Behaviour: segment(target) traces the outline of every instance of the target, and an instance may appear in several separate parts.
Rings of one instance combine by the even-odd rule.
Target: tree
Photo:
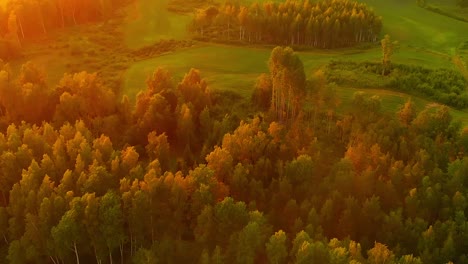
[[[401,264],[421,264],[423,263],[420,259],[419,257],[415,257],[412,255],[405,255],[400,258],[398,263]]]
[[[387,74],[389,72],[391,64],[391,58],[398,46],[398,42],[396,41],[392,42],[389,35],[388,34],[381,40],[382,54],[382,74],[383,76]]]
[[[173,97],[174,90],[171,77],[168,72],[160,68],[159,67],[147,81],[147,90],[138,92],[134,113],[135,123],[139,134],[135,136],[146,146],[146,140],[149,133],[155,130],[158,134],[166,132],[167,138],[172,138],[176,122],[175,123],[174,113],[177,103],[177,99]]]
[[[124,219],[121,208],[121,204],[119,196],[113,191],[108,191],[101,199],[99,206],[99,214],[100,230],[102,234],[103,238],[108,249],[110,263],[112,264],[113,262],[112,252],[118,247],[120,247],[120,253],[122,263],[123,261],[123,244],[125,236],[123,226],[123,219]]]
[[[111,115],[116,112],[116,97],[113,91],[104,85],[102,81],[98,76],[97,73],[90,74],[86,72],[80,72],[82,73],[69,74],[65,74],[57,88],[56,92],[59,98],[59,102],[57,106],[54,119],[60,124],[67,122],[74,122],[81,119],[88,125],[90,125],[94,119]]]
[[[257,254],[258,248],[263,244],[261,232],[258,223],[250,221],[240,232],[237,243],[236,258],[237,263],[242,264],[242,263],[251,264],[255,263],[255,258]]]
[[[280,230],[273,235],[272,235],[266,245],[266,250],[269,262],[272,264],[277,264],[286,263],[286,259],[288,255],[286,245],[286,234],[281,230]]]
[[[7,31],[6,39],[7,39],[6,51],[5,54],[2,54],[2,59],[11,59],[16,57],[20,55],[22,46],[19,36],[18,27],[17,16],[15,12],[16,11],[11,11],[8,18]]]
[[[188,157],[185,157],[187,162],[189,161],[192,154],[191,152],[196,146],[195,142],[196,138],[194,133],[195,125],[194,126],[192,111],[187,104],[182,104],[177,114],[177,131],[176,129],[178,147],[181,149],[187,148],[191,150]]]
[[[416,116],[416,111],[413,102],[410,100],[408,100],[400,109],[397,114],[401,123],[407,127],[408,127]]]
[[[100,199],[93,194],[86,193],[82,198],[85,207],[84,210],[84,215],[83,220],[85,229],[90,240],[90,244],[92,245],[96,259],[97,263],[101,263],[102,261],[103,254],[102,252],[106,249],[103,249],[104,245],[103,239],[102,235],[100,231],[99,212],[99,207]]]
[[[255,86],[255,89],[252,95],[252,102],[263,110],[268,110],[270,106],[271,102],[272,90],[272,82],[270,77],[266,74],[261,74],[257,79]]]
[[[208,21],[206,13],[202,10],[199,10],[195,16],[194,23],[196,28],[200,30],[200,34],[203,38],[204,34],[204,30],[207,25],[208,25]]]
[[[221,264],[225,263],[224,261],[224,257],[219,246],[216,246],[214,250],[213,251],[211,259],[211,263],[214,264]]]
[[[288,122],[296,117],[299,113],[302,102],[302,98],[305,93],[305,75],[303,63],[298,56],[291,48],[276,47],[272,50],[268,64],[272,81],[271,109],[277,119],[281,122]]]
[[[239,24],[239,40],[243,40],[243,39],[245,35],[245,28],[247,24],[249,17],[248,18],[249,13],[248,12],[248,8],[243,6],[244,7],[241,7],[239,12],[237,16]]]
[[[238,232],[247,224],[248,220],[248,215],[245,203],[241,202],[235,202],[232,198],[228,197],[222,201],[215,206],[214,211],[214,220],[217,224],[216,229],[216,241],[218,245],[224,245],[228,242],[230,237],[232,233]]]
[[[72,202],[70,210],[65,213],[61,219],[57,226],[53,227],[51,231],[52,232],[52,236],[60,256],[62,259],[66,257],[69,250],[72,250],[75,254],[77,264],[81,263],[80,262],[78,248],[78,244],[85,239],[82,232],[84,229],[81,222],[82,216],[83,207],[79,198],[75,198]]]
[[[230,153],[226,150],[217,146],[216,146],[212,152],[206,156],[207,166],[214,171],[217,179],[222,182],[227,182],[229,176],[233,169],[233,159]]]
[[[373,248],[368,251],[368,263],[371,264],[390,264],[395,263],[394,258],[394,254],[386,247],[388,246],[376,242]]]
[[[10,262],[8,263],[17,264],[26,263],[25,255],[23,254],[24,252],[21,244],[19,240],[16,240],[12,241],[8,249],[8,254],[6,259]]]
[[[315,242],[303,241],[298,250],[296,254],[296,259],[295,264],[318,263],[330,263],[330,258],[328,250],[323,243],[319,241]]]
[[[28,62],[22,65],[18,82],[20,90],[21,106],[21,111],[19,111],[18,117],[22,120],[32,123],[39,124],[45,121],[51,120],[53,110],[50,105],[52,92],[47,88],[45,73],[34,64],[32,62]]]

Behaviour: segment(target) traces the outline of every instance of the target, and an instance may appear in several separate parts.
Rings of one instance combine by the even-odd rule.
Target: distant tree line
[[[227,2],[224,6],[218,7],[213,6],[199,11],[195,14],[191,27],[192,31],[199,37],[231,41],[236,41],[252,43],[262,43],[288,45],[301,45],[322,48],[331,48],[349,46],[363,42],[375,42],[382,28],[382,18],[376,15],[366,4],[348,0],[321,1],[315,2],[308,0],[294,1],[288,0],[281,3],[266,2],[260,3],[256,2],[249,6],[238,5]]]
[[[43,1],[33,0],[7,0],[4,8],[0,8],[0,58],[4,59],[8,59],[18,54],[24,39],[28,39],[46,35],[52,30],[100,20],[109,18],[116,8],[133,0],[47,0]]]

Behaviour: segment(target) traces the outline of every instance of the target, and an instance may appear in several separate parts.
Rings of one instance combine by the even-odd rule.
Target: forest
[[[125,0],[102,0],[98,1],[90,0],[11,0],[5,0],[2,3],[6,8],[0,8],[0,58],[4,59],[9,59],[17,57],[21,55],[22,43],[25,39],[29,39],[41,36],[45,36],[54,30],[71,26],[98,21],[113,16],[113,11],[129,1]]]
[[[192,29],[202,38],[212,38],[222,40],[255,43],[263,43],[283,45],[298,45],[325,48],[333,48],[347,46],[363,42],[376,41],[382,27],[382,18],[377,16],[365,4],[347,0],[321,1],[316,2],[306,1],[293,1],[289,0],[278,4],[273,2],[259,3],[255,2],[248,6],[237,5],[228,3],[219,8],[212,6],[198,11],[193,20]]]
[[[463,43],[454,49],[451,42],[415,48],[412,41],[392,32],[392,24],[366,1],[347,0],[266,2],[190,0],[182,7],[179,0],[155,3],[147,0],[43,0],[8,0],[0,10],[0,164],[0,263],[78,263],[198,263],[202,264],[243,263],[419,264],[424,263],[468,263],[468,81]],[[148,23],[151,34],[160,34],[161,40],[149,44],[142,31],[132,29]],[[171,38],[159,29],[167,27],[169,31],[183,30],[187,35]],[[427,12],[412,0],[410,12]],[[58,62],[40,63],[44,52]],[[64,56],[73,67],[56,67]],[[123,38],[131,38],[142,44],[135,48]],[[99,34],[108,42],[93,42]],[[182,27],[173,21],[187,21]],[[391,3],[376,3],[387,8]],[[415,31],[414,38],[424,35]]]
[[[410,100],[394,114],[381,112],[379,98],[361,93],[354,94],[352,109],[342,114],[337,113],[336,96],[329,91],[325,74],[319,70],[307,78],[301,61],[290,48],[277,47],[272,52],[269,62],[269,72],[259,76],[250,107],[260,110],[253,118],[238,122],[222,109],[227,99],[210,90],[199,71],[193,69],[176,83],[166,69],[156,69],[146,82],[147,88],[138,94],[134,107],[125,96],[121,101],[93,75],[85,72],[64,76],[55,89],[45,89],[43,73],[30,63],[23,65],[19,73],[12,73],[5,63],[3,67],[1,87],[3,131],[0,135],[1,192],[0,233],[3,237],[1,247],[9,263],[50,263],[90,262],[177,263],[198,260],[202,263],[429,263],[466,262],[466,188],[468,173],[468,131],[453,121],[444,105],[417,112]]]

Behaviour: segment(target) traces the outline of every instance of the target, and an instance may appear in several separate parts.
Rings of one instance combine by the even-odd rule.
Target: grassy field
[[[188,15],[175,14],[171,14],[168,18],[168,26],[163,30],[158,30],[153,27],[149,25],[144,24],[144,21],[134,20],[129,20],[124,26],[125,42],[128,47],[133,49],[142,47],[143,46],[153,44],[153,43],[162,39],[187,39],[187,26],[190,22],[192,18]]]
[[[127,71],[124,92],[133,98],[137,91],[144,88],[146,77],[158,67],[166,68],[175,74],[176,79],[180,78],[191,68],[196,68],[200,70],[213,89],[225,89],[235,91],[246,97],[250,96],[255,79],[259,74],[267,72],[267,62],[270,55],[271,49],[208,44],[202,44],[197,47],[165,55],[133,64]],[[332,59],[342,59],[360,61],[380,61],[381,49],[377,47],[370,50],[346,49],[330,51],[322,50],[303,52],[299,53],[306,69],[306,73],[310,73],[313,69],[327,64]],[[403,49],[394,56],[394,62],[421,65],[429,67],[454,67],[449,57],[414,49]]]
[[[373,7],[376,13],[382,16],[384,25],[383,32],[390,34],[393,38],[398,40],[404,45],[428,49],[448,54],[452,54],[455,48],[462,42],[468,40],[468,23],[460,21],[428,11],[417,6],[415,1],[391,0],[384,1],[376,0],[364,0],[362,1]]]

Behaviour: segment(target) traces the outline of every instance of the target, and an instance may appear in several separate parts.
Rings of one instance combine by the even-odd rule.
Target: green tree
[[[236,258],[237,263],[241,264],[244,263],[249,264],[253,264],[255,261],[259,247],[263,244],[261,232],[258,223],[254,222],[249,222],[240,232],[237,243]]]
[[[80,262],[78,247],[79,244],[84,241],[85,238],[82,230],[84,230],[81,220],[82,219],[83,207],[79,198],[75,198],[71,204],[71,208],[63,216],[57,226],[53,227],[51,231],[55,246],[56,246],[60,256],[62,260],[67,257],[69,250],[72,250],[75,254],[77,264],[81,263]]]
[[[389,35],[388,34],[381,40],[382,54],[382,75],[385,75],[390,71],[391,61],[392,56],[396,49],[398,45],[398,44],[397,40],[392,42]]]
[[[110,263],[114,263],[113,262],[112,252],[118,247],[120,247],[120,251],[121,261],[123,261],[123,244],[125,237],[123,226],[123,216],[121,208],[121,204],[119,196],[113,191],[108,191],[101,199],[99,206],[99,214],[100,230],[106,245],[108,249]]]
[[[100,228],[99,215],[99,207],[100,199],[93,194],[86,193],[82,198],[84,206],[84,212],[83,221],[85,229],[90,240],[90,243],[93,248],[94,253],[97,263],[101,263],[102,259],[105,255],[105,247],[102,235]]]
[[[266,245],[266,250],[269,262],[269,263],[273,264],[277,264],[286,263],[286,259],[288,255],[286,245],[286,240],[287,238],[285,233],[281,230],[280,230],[273,235],[272,235]]]

